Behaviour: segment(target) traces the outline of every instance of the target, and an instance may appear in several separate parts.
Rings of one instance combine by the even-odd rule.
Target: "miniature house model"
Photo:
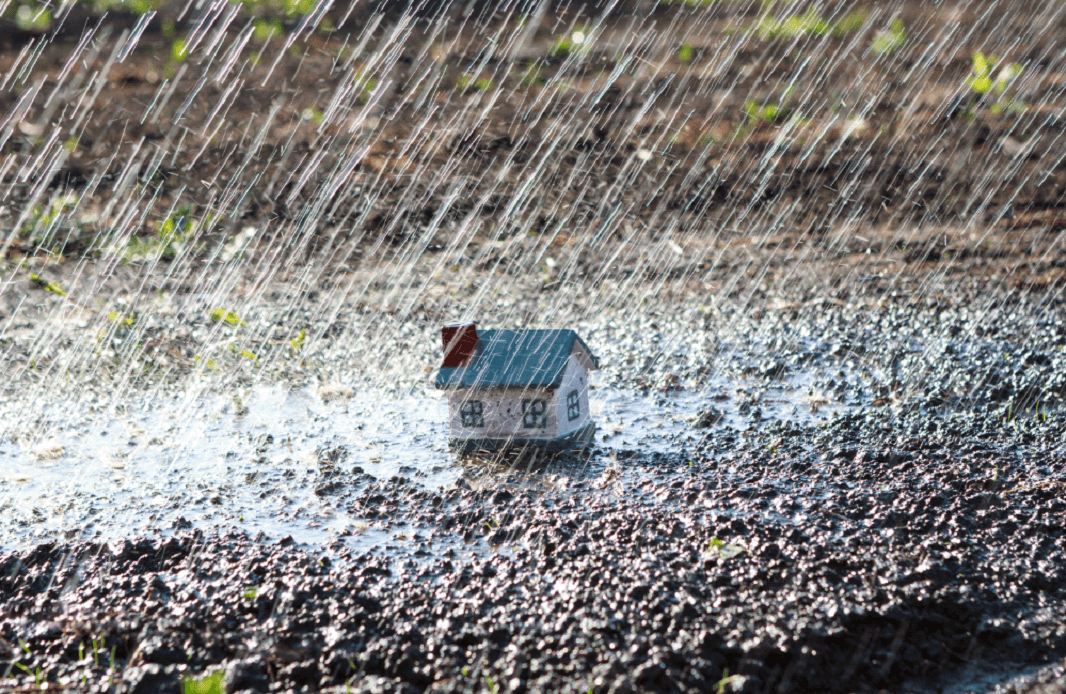
[[[592,439],[596,429],[589,412],[588,389],[588,372],[599,368],[598,362],[582,339],[571,329],[502,330],[478,330],[474,323],[448,324],[442,328],[443,362],[436,376],[436,387],[448,392],[451,447],[463,453],[479,450],[499,450],[506,447],[538,446],[550,452],[583,447]]]

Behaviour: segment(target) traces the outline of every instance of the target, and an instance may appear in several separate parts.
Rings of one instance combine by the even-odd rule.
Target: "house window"
[[[463,428],[479,428],[484,426],[483,405],[482,401],[471,400],[463,403],[460,409],[461,420]]]
[[[567,408],[569,422],[579,418],[581,414],[580,405],[580,398],[578,390],[572,390],[567,396]]]
[[[524,428],[546,428],[546,401],[542,399],[531,400],[527,399],[522,401],[523,421]]]

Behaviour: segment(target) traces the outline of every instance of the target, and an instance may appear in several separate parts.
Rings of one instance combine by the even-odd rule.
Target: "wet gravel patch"
[[[839,416],[823,427],[774,423],[746,432],[714,428],[685,456],[623,454],[598,474],[540,487],[517,474],[486,489],[427,489],[402,477],[336,500],[339,506],[408,528],[406,557],[348,548],[341,537],[328,548],[267,541],[229,530],[105,544],[48,544],[0,558],[0,636],[6,649],[4,688],[29,689],[42,677],[69,689],[156,691],[176,688],[182,679],[223,669],[229,690],[500,691],[726,691],[929,691],[999,672],[1002,682],[1025,667],[1054,664],[1066,647],[1065,416],[1006,420],[986,413],[946,419],[943,431],[920,441],[909,437],[916,416],[887,409],[860,416]],[[1062,691],[1054,665],[1005,691]],[[467,545],[440,541],[459,535]]]
[[[169,485],[156,491],[138,482],[97,530],[130,518],[129,533],[81,534],[81,513],[117,497],[105,486],[71,505],[55,490],[39,507],[15,500],[3,509],[26,526],[6,535],[40,543],[0,557],[0,689],[24,691],[47,681],[69,691],[175,691],[184,679],[222,672],[229,690],[446,691],[880,691],[1059,691],[1066,640],[1066,416],[1061,406],[1065,325],[1058,295],[941,285],[930,279],[922,293],[904,294],[876,281],[838,292],[751,292],[734,300],[671,306],[668,293],[624,319],[610,312],[577,325],[605,364],[599,386],[601,434],[586,455],[552,461],[452,459],[417,388],[435,357],[436,306],[408,319],[355,317],[276,363],[252,372],[239,353],[219,358],[215,370],[121,377],[159,394],[184,387],[188,399],[221,398],[228,408],[202,415],[215,443],[199,449],[186,420],[172,430],[125,432],[131,411],[104,408],[108,376],[96,370],[65,410],[54,406],[52,381],[8,384],[5,454],[36,450],[36,466],[57,475],[68,461],[49,459],[48,435],[93,430],[91,422],[71,429],[68,413],[95,399],[115,430],[146,444],[120,460],[129,479]],[[367,418],[360,397],[388,402],[369,386],[396,377],[392,390],[430,418],[396,425]],[[154,453],[170,438],[176,455],[206,455],[204,468],[154,480]],[[176,310],[153,317],[160,336],[190,323],[221,332],[231,328]],[[279,415],[258,411],[252,387],[270,388]],[[288,316],[264,306],[243,320],[280,325]],[[312,384],[295,396],[281,386],[292,373]],[[392,320],[396,326],[373,346],[364,337]],[[517,301],[499,310],[533,311],[534,304]],[[136,499],[165,501],[148,511]]]

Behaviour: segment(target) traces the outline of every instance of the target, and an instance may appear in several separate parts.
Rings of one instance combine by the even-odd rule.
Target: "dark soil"
[[[846,34],[771,36],[759,32],[757,3],[619,5],[611,16],[583,15],[577,5],[549,16],[519,49],[482,59],[490,38],[512,36],[523,8],[452,7],[439,19],[417,18],[390,44],[398,16],[387,13],[358,56],[350,52],[374,16],[369,7],[331,11],[332,30],[297,32],[297,21],[285,20],[285,35],[240,46],[251,26],[244,15],[182,62],[172,57],[172,41],[223,22],[210,7],[197,15],[163,11],[148,25],[137,48],[123,61],[108,63],[123,30],[136,26],[136,15],[114,15],[86,42],[78,43],[97,19],[77,9],[49,35],[9,34],[0,61],[12,88],[0,91],[0,112],[9,114],[9,131],[1,144],[4,234],[30,209],[59,193],[90,194],[50,233],[22,232],[8,253],[106,256],[110,242],[154,238],[175,209],[190,209],[206,241],[267,221],[299,241],[292,249],[334,264],[379,265],[399,246],[430,231],[420,244],[431,253],[444,249],[457,229],[474,230],[473,251],[486,242],[528,234],[505,264],[483,257],[483,267],[523,275],[546,244],[563,257],[577,255],[584,272],[645,279],[730,275],[756,251],[774,274],[800,256],[831,276],[847,276],[839,264],[899,271],[914,265],[944,265],[947,273],[976,272],[1027,288],[1060,287],[1066,184],[1061,91],[1063,17],[1056,5],[985,1],[936,6],[905,2],[891,15],[873,6],[861,28]],[[1024,66],[1008,95],[980,94],[966,86],[976,51]],[[671,234],[685,251],[682,259],[667,253],[649,267],[627,252],[603,269],[600,244],[647,246]],[[589,51],[567,54],[555,46],[571,29],[602,20],[601,33]],[[869,47],[897,14],[907,26],[907,43],[881,56]],[[750,115],[766,104],[780,106],[774,118]],[[347,170],[345,186],[326,185],[328,177]],[[124,202],[131,194],[139,207],[132,218]],[[527,198],[531,170],[537,195]],[[482,76],[492,88],[469,86]]]

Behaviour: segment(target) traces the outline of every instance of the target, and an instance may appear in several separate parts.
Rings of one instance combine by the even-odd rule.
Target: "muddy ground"
[[[0,691],[180,691],[183,682],[217,675],[222,691],[952,691],[1066,692],[1066,411],[1066,323],[1063,273],[1062,10],[1053,3],[871,4],[859,28],[794,33],[762,23],[757,4],[622,6],[606,16],[557,7],[529,32],[526,12],[472,6],[410,21],[390,9],[358,52],[353,49],[374,13],[334,7],[316,29],[287,18],[270,40],[243,14],[182,57],[173,42],[230,16],[212,5],[184,18],[164,7],[122,61],[123,32],[137,28],[138,16],[118,13],[100,25],[79,7],[50,35],[5,30],[0,38],[0,208],[5,436],[30,451],[67,422],[57,403],[121,418],[121,401],[144,403],[182,393],[235,395],[257,383],[381,386],[415,394],[435,365],[437,325],[474,306],[484,324],[574,323],[604,360],[603,386],[667,400],[691,392],[705,399],[666,454],[620,443],[626,428],[607,428],[588,453],[535,466],[509,459],[459,461],[458,481],[437,487],[413,473],[379,478],[352,462],[352,442],[331,444],[296,482],[255,467],[291,434],[281,423],[240,466],[233,485],[308,493],[359,521],[323,544],[299,543],[230,522],[204,528],[195,515],[229,500],[225,493],[169,498],[190,512],[125,540],[98,541],[92,500],[58,497],[31,508],[2,506],[23,542],[0,557]],[[969,86],[977,50],[1024,66],[1007,90],[982,95]],[[818,421],[793,416],[767,393],[786,387],[788,406],[833,412]],[[483,50],[490,37],[522,37],[507,54]],[[559,43],[592,26],[596,37],[587,50]],[[903,44],[891,47],[893,17],[907,28]],[[374,532],[385,538],[372,548],[355,541]],[[131,500],[104,513],[138,514]],[[853,7],[823,12],[838,23]]]

